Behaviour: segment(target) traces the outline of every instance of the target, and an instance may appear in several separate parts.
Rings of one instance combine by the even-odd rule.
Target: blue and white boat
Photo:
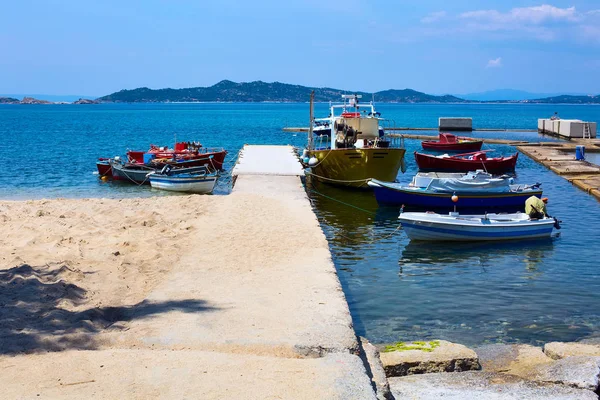
[[[547,218],[531,220],[526,213],[471,215],[460,215],[457,211],[444,215],[428,212],[401,212],[398,218],[401,223],[403,229],[411,240],[432,241],[489,241],[533,239],[550,237],[554,226],[559,228],[558,223],[554,218]]]
[[[194,167],[179,169],[171,169],[168,164],[159,172],[151,172],[148,176],[152,188],[170,191],[203,194],[212,193],[216,184],[218,177],[218,173],[210,173],[206,167]]]
[[[501,208],[505,210],[515,211],[523,209],[526,199],[532,196],[541,197],[542,193],[539,183],[533,185],[513,184],[513,178],[506,176],[496,178],[485,172],[480,170],[467,173],[418,173],[409,185],[391,182],[385,182],[373,179],[367,183],[373,189],[378,203],[387,206],[399,206],[403,205],[438,208],[450,208],[454,206],[452,199],[453,194],[459,196],[461,206],[467,209],[478,208]]]

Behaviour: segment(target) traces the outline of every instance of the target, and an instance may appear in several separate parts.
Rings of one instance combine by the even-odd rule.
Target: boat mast
[[[315,90],[311,91],[310,100],[310,111],[309,116],[310,120],[309,122],[308,141],[308,150],[312,150],[314,146],[313,141],[313,136],[314,114],[314,91]]]

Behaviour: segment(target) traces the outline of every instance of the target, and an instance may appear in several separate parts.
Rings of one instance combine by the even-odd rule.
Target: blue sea
[[[564,221],[559,236],[546,241],[497,244],[410,244],[397,222],[398,209],[379,208],[371,192],[340,189],[306,180],[307,191],[327,237],[350,308],[357,333],[375,342],[425,339],[444,339],[469,345],[503,342],[543,343],[556,340],[567,341],[600,335],[600,264],[596,259],[595,243],[600,222],[600,202],[521,153],[517,168],[517,181],[523,183],[541,182],[545,197],[550,197],[549,212]],[[96,158],[123,155],[126,149],[146,149],[152,144],[172,146],[175,141],[200,141],[207,147],[224,147],[229,151],[228,168],[232,166],[238,151],[245,144],[290,144],[302,148],[306,142],[306,134],[282,132],[283,126],[308,126],[308,104],[204,104],[0,105],[0,135],[2,139],[0,193],[1,199],[24,199],[70,197],[121,197],[166,195],[150,188],[115,182],[103,182],[94,174]],[[484,104],[478,105],[381,104],[376,108],[397,127],[435,127],[440,116],[472,116],[474,128],[513,129],[536,129],[538,118],[549,117],[557,111],[561,117],[600,121],[600,107],[577,105]],[[473,136],[516,140],[557,141],[533,132],[474,132]],[[420,148],[419,140],[406,140],[408,170],[397,179],[407,183],[417,170],[411,152]],[[495,155],[515,153],[516,148],[505,145],[486,145]],[[231,188],[226,176],[217,188],[216,195],[227,195]],[[328,115],[327,104],[316,104],[316,116]]]

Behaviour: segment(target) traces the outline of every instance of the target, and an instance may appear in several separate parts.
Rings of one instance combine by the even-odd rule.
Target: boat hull
[[[452,222],[444,222],[428,220],[429,216],[424,213],[407,213],[398,217],[403,229],[411,240],[428,241],[493,241],[516,240],[526,240],[551,237],[554,221],[550,218],[535,221],[523,220],[519,222],[495,225],[489,221],[482,218],[478,221],[468,221],[465,215],[465,219]],[[417,214],[424,216],[412,217]]]
[[[525,200],[531,196],[541,197],[543,191],[539,190],[531,190],[519,192],[509,192],[487,193],[483,192],[475,193],[448,192],[442,193],[416,189],[400,188],[391,188],[376,184],[368,183],[373,188],[376,199],[379,204],[386,206],[399,206],[403,205],[424,207],[441,208],[451,208],[456,205],[462,208],[496,208],[520,210],[524,208]],[[452,201],[452,197],[455,193],[459,198],[458,204]]]
[[[149,179],[152,188],[169,191],[202,194],[207,194],[213,191],[217,181],[217,176],[197,177],[182,177],[172,176],[150,175]]]
[[[148,173],[155,171],[155,170],[149,167],[137,167],[139,166],[132,167],[128,167],[125,165],[114,162],[111,162],[112,172],[112,176],[113,180],[118,181],[130,182],[137,184],[150,184],[148,177]]]
[[[431,141],[423,141],[422,144],[423,149],[428,150],[436,151],[455,152],[472,152],[481,150],[482,145],[484,141],[471,141],[455,143],[443,143]]]
[[[152,163],[159,167],[169,164],[178,167],[191,167],[207,165],[213,169],[218,170],[223,170],[223,166],[227,151],[224,150],[219,152],[206,153],[202,154],[202,153],[192,156],[184,158],[180,158],[175,160],[171,158],[155,158]]]
[[[487,172],[493,174],[499,174],[507,172],[514,171],[517,163],[518,153],[510,157],[494,158],[483,160],[471,160],[463,158],[458,158],[452,157],[442,158],[431,155],[414,152],[415,159],[420,171],[466,172],[473,171],[479,169],[483,169]]]
[[[368,187],[367,182],[370,178],[386,181],[394,181],[404,162],[405,149],[399,148],[368,148],[366,149],[353,149],[317,150],[309,151],[309,157],[314,157],[318,160],[318,164],[311,168],[313,177],[320,181],[338,186],[361,187]]]
[[[102,177],[112,177],[112,169],[110,163],[107,159],[99,159],[96,163],[97,168],[99,176]]]

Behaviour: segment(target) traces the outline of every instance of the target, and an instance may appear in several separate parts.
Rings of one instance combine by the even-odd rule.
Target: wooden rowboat
[[[481,150],[483,142],[482,140],[477,140],[466,137],[461,137],[448,133],[439,133],[439,141],[422,141],[422,147],[427,150],[442,151],[458,151],[460,152],[477,151]]]
[[[517,163],[518,153],[507,157],[488,158],[484,151],[452,156],[445,155],[437,156],[420,153],[415,151],[415,159],[420,171],[458,172],[467,172],[482,169],[491,174],[501,174],[507,172],[514,171]]]

